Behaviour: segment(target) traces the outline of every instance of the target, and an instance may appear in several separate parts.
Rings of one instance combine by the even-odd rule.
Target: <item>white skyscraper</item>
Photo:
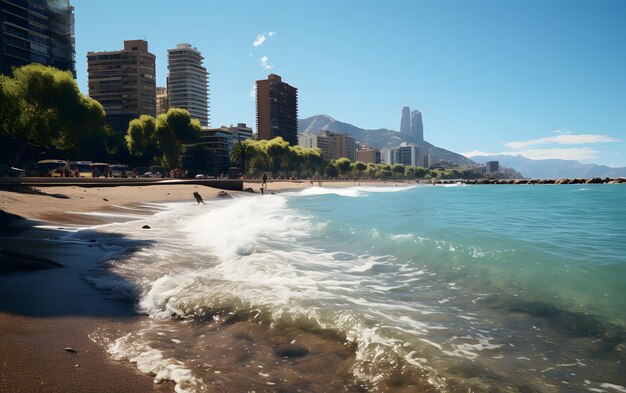
[[[189,44],[177,44],[176,49],[168,49],[168,69],[169,73],[167,81],[167,88],[169,108],[182,108],[188,110],[192,118],[198,119],[202,126],[208,127],[210,123],[209,106],[208,72],[202,64],[204,58],[198,50]]]

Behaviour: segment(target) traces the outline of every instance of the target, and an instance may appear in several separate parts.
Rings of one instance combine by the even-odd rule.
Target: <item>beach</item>
[[[117,336],[133,330],[147,318],[137,314],[127,301],[107,297],[105,292],[87,283],[83,278],[84,271],[97,265],[102,258],[102,252],[88,235],[83,241],[63,242],[65,230],[133,219],[123,215],[130,212],[146,218],[160,210],[156,203],[188,201],[195,203],[192,193],[198,191],[208,203],[218,198],[219,189],[190,185],[160,185],[151,186],[86,188],[70,186],[36,187],[14,191],[0,190],[0,210],[13,216],[3,216],[0,250],[44,258],[62,264],[63,268],[20,273],[16,272],[1,275],[0,302],[0,391],[23,392],[119,392],[173,391],[175,385],[171,381],[155,384],[155,373],[142,373],[131,363],[113,360],[102,345],[96,344],[89,336],[105,328],[108,332],[115,331]],[[321,340],[310,334],[309,346],[325,346],[326,351],[314,361],[320,375],[326,373],[331,380],[338,373],[347,378],[354,353],[334,339]],[[267,193],[293,191],[311,186],[310,182],[269,182]],[[219,329],[220,340],[250,332],[250,326],[242,322]],[[288,346],[291,341],[281,342],[269,334],[264,341],[268,344],[267,352],[272,352],[271,345]],[[342,187],[351,186],[353,182],[334,182],[324,186]],[[251,182],[243,186],[259,192],[260,182]],[[253,196],[248,192],[227,192],[233,195]],[[330,359],[332,368],[318,363]],[[65,348],[73,348],[77,353],[68,352]],[[259,338],[266,333],[256,330]],[[262,354],[258,362],[264,362]],[[342,381],[345,386],[351,381]]]

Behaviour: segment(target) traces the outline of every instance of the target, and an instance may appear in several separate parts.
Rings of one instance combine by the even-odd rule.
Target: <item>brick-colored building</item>
[[[119,51],[87,52],[89,96],[101,103],[105,110],[107,121],[117,136],[127,133],[129,121],[144,114],[156,116],[156,80],[155,55],[148,51],[148,42],[143,40],[126,40],[124,44],[124,49]]]
[[[282,81],[281,77],[275,74],[270,74],[266,80],[260,80],[256,81],[256,107],[257,131],[259,139],[269,140],[280,136],[291,145],[294,146],[298,144],[298,102],[297,89]]]

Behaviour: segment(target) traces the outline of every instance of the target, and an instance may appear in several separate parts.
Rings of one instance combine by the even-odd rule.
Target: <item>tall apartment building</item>
[[[186,43],[181,44],[177,44],[176,49],[168,49],[168,64],[167,93],[170,108],[182,108],[188,110],[191,117],[199,120],[202,126],[208,127],[210,123],[209,106],[209,74],[202,63],[204,58],[196,48]]]
[[[161,114],[163,114],[167,112],[169,108],[168,96],[166,87],[157,87],[156,90],[156,114],[157,116]]]
[[[411,120],[410,133],[415,136],[418,142],[424,142],[423,131],[422,113],[418,110],[415,110],[411,112]]]
[[[76,77],[75,64],[74,9],[68,0],[49,1],[45,0],[0,0],[0,72],[5,75],[11,75],[13,67],[17,67],[35,62],[69,71]]]
[[[87,52],[89,96],[102,104],[106,112],[107,121],[116,135],[124,135],[127,131],[129,121],[145,114],[152,116],[156,116],[156,86],[155,55],[149,52],[147,40],[129,40],[124,42],[124,49],[120,51],[98,52]]]
[[[259,139],[272,139],[280,136],[292,146],[298,144],[298,102],[297,89],[282,81],[281,77],[275,74],[270,74],[266,80],[260,80],[256,81],[257,131]]]
[[[402,108],[401,115],[400,132],[404,134],[410,134],[411,130],[410,111],[410,109],[407,105]]]

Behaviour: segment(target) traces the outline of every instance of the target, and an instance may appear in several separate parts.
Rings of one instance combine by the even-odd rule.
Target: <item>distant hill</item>
[[[377,148],[390,148],[399,146],[403,142],[418,144],[424,148],[426,154],[430,154],[433,162],[443,159],[461,165],[474,163],[473,161],[461,155],[435,146],[425,141],[420,143],[413,136],[402,134],[396,131],[388,129],[380,129],[372,130],[360,128],[351,124],[338,121],[327,115],[322,114],[303,119],[298,119],[298,125],[299,133],[304,134],[314,134],[319,135],[328,130],[329,131],[339,133],[347,133],[356,139],[358,143]]]
[[[496,155],[492,156],[472,156],[470,158],[477,162],[482,163],[489,161],[499,161],[501,165],[508,167],[513,168],[522,174],[525,178],[546,179],[571,178],[588,178],[599,177],[603,178],[626,177],[626,167],[614,168],[602,165],[590,164],[584,164],[574,160],[549,159],[539,160],[532,160],[521,156]]]

